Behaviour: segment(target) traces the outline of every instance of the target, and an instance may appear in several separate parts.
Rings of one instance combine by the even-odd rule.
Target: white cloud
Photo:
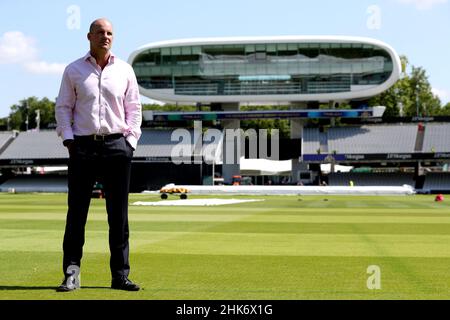
[[[44,61],[38,60],[38,51],[35,39],[26,35],[19,31],[9,31],[0,36],[0,64],[18,64],[23,66],[28,72],[38,74],[62,74],[66,65],[57,63],[51,63]]]
[[[448,102],[450,102],[450,90],[440,89],[436,88],[432,88],[432,91],[434,95],[438,96],[443,104],[445,104]]]
[[[425,10],[430,9],[436,5],[448,3],[448,0],[396,0],[399,2],[405,4],[410,4],[415,5],[418,10]]]
[[[37,52],[35,46],[35,42],[33,38],[25,36],[22,32],[18,31],[12,31],[6,32],[0,37],[0,64],[4,64],[21,63],[25,61],[29,61],[35,59]]]

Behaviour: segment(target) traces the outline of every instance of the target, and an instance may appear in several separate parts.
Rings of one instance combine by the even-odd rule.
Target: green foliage
[[[46,97],[39,99],[36,97],[31,97],[22,100],[18,103],[10,107],[11,111],[9,116],[10,122],[9,124],[10,130],[19,130],[24,131],[27,129],[33,129],[37,127],[37,110],[39,110],[40,118],[40,128],[45,128],[54,127],[56,122],[54,113],[55,107],[55,102],[51,101]],[[26,124],[28,118],[28,126]]]
[[[8,122],[7,118],[0,118],[0,130],[7,130],[8,126],[7,124]]]
[[[434,95],[425,70],[421,67],[411,66],[411,71],[407,74],[408,59],[404,56],[401,57],[403,71],[399,80],[392,87],[380,94],[370,99],[369,105],[373,106],[380,105],[385,106],[386,110],[384,116],[425,116],[444,115],[446,111],[442,109],[440,99]]]
[[[443,115],[450,116],[450,102],[448,103],[443,107],[440,110],[440,115]]]
[[[153,104],[143,104],[142,107],[143,111],[147,111],[148,110],[164,112],[179,111],[186,111],[184,112],[192,111],[196,111],[198,110],[196,106],[192,105],[179,105],[167,104],[163,105]]]
[[[242,120],[240,123],[242,129],[244,130],[252,128],[256,130],[261,129],[267,129],[270,136],[270,129],[278,129],[279,131],[280,138],[288,138],[290,135],[290,125],[289,120],[285,119],[252,119],[250,120]],[[243,111],[253,111],[257,110],[261,111],[266,110],[287,110],[290,108],[287,106],[242,106],[240,110]]]

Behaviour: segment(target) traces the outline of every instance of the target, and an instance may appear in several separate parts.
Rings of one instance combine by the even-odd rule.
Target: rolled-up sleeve
[[[128,75],[128,85],[125,96],[124,100],[125,118],[126,123],[128,127],[126,138],[127,140],[134,149],[136,149],[137,143],[141,135],[142,110],[138,85],[135,74],[133,70],[130,65]]]
[[[73,111],[76,101],[76,95],[75,88],[70,78],[70,70],[68,65],[64,71],[62,79],[59,93],[58,97],[56,101],[55,112],[55,116],[57,124],[56,130],[58,135],[64,140],[69,139],[73,139],[74,135],[72,129],[73,115]]]

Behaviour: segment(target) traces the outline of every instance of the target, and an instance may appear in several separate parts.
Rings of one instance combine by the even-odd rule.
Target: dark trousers
[[[63,245],[63,271],[65,272],[70,264],[80,266],[85,238],[85,229],[94,183],[99,180],[103,185],[105,196],[109,228],[110,266],[112,277],[128,276],[130,268],[129,263],[129,237],[128,214],[128,200],[131,160],[133,155],[133,150],[122,135],[115,135],[103,141],[96,141],[90,137],[76,137],[70,151],[68,171],[68,210]]]

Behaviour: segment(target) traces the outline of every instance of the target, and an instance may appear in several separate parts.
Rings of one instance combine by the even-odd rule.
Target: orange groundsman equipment
[[[161,199],[167,199],[169,194],[175,194],[180,196],[180,199],[187,199],[187,193],[191,192],[189,190],[189,189],[183,187],[171,186],[166,186],[160,189],[161,196]]]

